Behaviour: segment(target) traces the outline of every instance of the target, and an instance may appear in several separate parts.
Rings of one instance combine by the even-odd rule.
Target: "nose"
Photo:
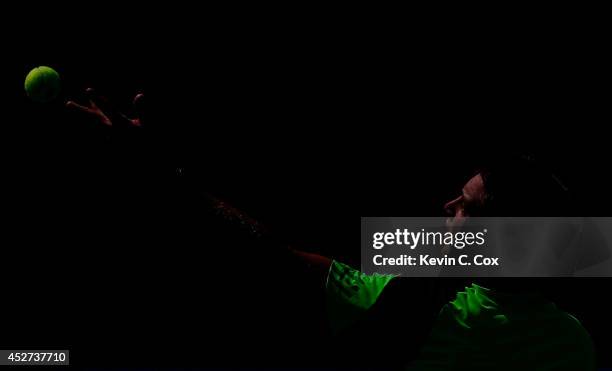
[[[456,215],[456,205],[458,205],[462,199],[463,196],[460,196],[455,199],[448,202],[444,205],[444,209],[447,215],[452,216]]]

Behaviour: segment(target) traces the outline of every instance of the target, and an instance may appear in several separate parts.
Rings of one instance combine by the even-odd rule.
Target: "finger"
[[[73,108],[86,113],[92,113],[92,110],[88,107],[81,105],[73,101],[69,100],[70,101],[67,101],[65,105],[69,108]]]
[[[92,88],[87,88],[85,92],[88,98],[89,104],[90,102],[90,107],[94,109],[98,109],[98,107],[96,103],[95,104],[95,99],[97,99],[97,95],[94,89]]]
[[[144,100],[144,94],[142,93],[138,93],[134,98],[133,103],[135,112],[137,119],[139,122],[141,125],[144,119],[144,110],[145,112],[144,105],[145,105]]]
[[[134,120],[131,119],[126,115],[122,113],[119,113],[119,116],[126,122],[130,124],[132,124]]]
[[[120,113],[120,117],[130,124],[138,127],[142,126],[141,121],[140,119],[130,119],[129,117],[122,113]]]
[[[101,113],[100,120],[104,125],[109,126],[113,126],[112,122],[109,118],[108,116],[107,116],[103,113]]]
[[[73,101],[67,101],[65,105],[69,108],[73,108],[85,113],[93,115],[98,118],[101,123],[108,126],[112,126],[112,121],[103,112],[98,109],[95,109],[81,105]]]
[[[108,106],[108,102],[106,98],[98,94],[96,90],[92,88],[88,88],[84,91],[88,98],[90,105],[90,112],[95,113],[103,124],[109,126],[113,126],[114,119],[117,119],[116,114],[113,114],[113,110]],[[98,103],[102,104],[101,108]]]
[[[143,105],[144,103],[144,94],[142,93],[138,93],[134,98],[133,103],[135,107],[138,107]]]

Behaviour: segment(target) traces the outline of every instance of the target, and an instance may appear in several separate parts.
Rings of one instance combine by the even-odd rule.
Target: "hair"
[[[533,156],[525,155],[521,156],[510,156],[496,158],[477,171],[482,176],[486,194],[481,214],[489,216],[567,216],[577,211],[575,200],[568,188],[562,182],[559,177],[541,163],[536,161]]]
[[[578,211],[574,197],[567,186],[562,182],[559,176],[543,163],[536,160],[533,155],[506,155],[492,158],[476,171],[482,176],[485,190],[485,199],[480,214],[484,216],[509,217],[543,217],[570,216]],[[486,279],[479,279],[478,282],[499,292],[510,294],[536,294],[556,303],[562,303],[564,297],[561,293],[562,289],[555,281],[544,279],[535,280],[528,278],[509,278],[498,277]]]

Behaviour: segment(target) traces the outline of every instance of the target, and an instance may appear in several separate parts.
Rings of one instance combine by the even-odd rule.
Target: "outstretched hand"
[[[133,104],[135,113],[135,118],[130,118],[123,114],[124,113],[114,112],[109,109],[104,109],[100,108],[100,104],[104,102],[105,99],[96,95],[94,89],[89,88],[85,90],[88,97],[88,105],[83,105],[79,104],[72,100],[66,101],[66,107],[82,112],[94,117],[101,124],[112,127],[115,124],[127,124],[128,126],[141,127],[144,125],[143,111],[144,101],[144,94],[140,93],[135,96],[133,100]],[[116,121],[122,121],[120,123]]]

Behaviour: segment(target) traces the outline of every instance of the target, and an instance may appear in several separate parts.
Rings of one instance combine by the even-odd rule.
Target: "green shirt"
[[[337,333],[348,327],[357,321],[375,303],[385,287],[394,277],[387,275],[375,275],[369,276],[342,263],[333,260],[331,265],[326,284],[327,309],[329,321],[333,332]]]
[[[578,321],[538,295],[528,294],[501,294],[480,286],[474,284],[457,293],[455,299],[442,307],[436,321],[417,358],[409,365],[408,370],[514,370],[518,367],[528,370],[595,370],[592,342],[587,333]],[[331,266],[326,284],[328,313],[332,329],[337,333],[349,327],[360,319],[375,303],[384,289],[395,276],[381,275],[368,276],[344,264],[334,261]]]

